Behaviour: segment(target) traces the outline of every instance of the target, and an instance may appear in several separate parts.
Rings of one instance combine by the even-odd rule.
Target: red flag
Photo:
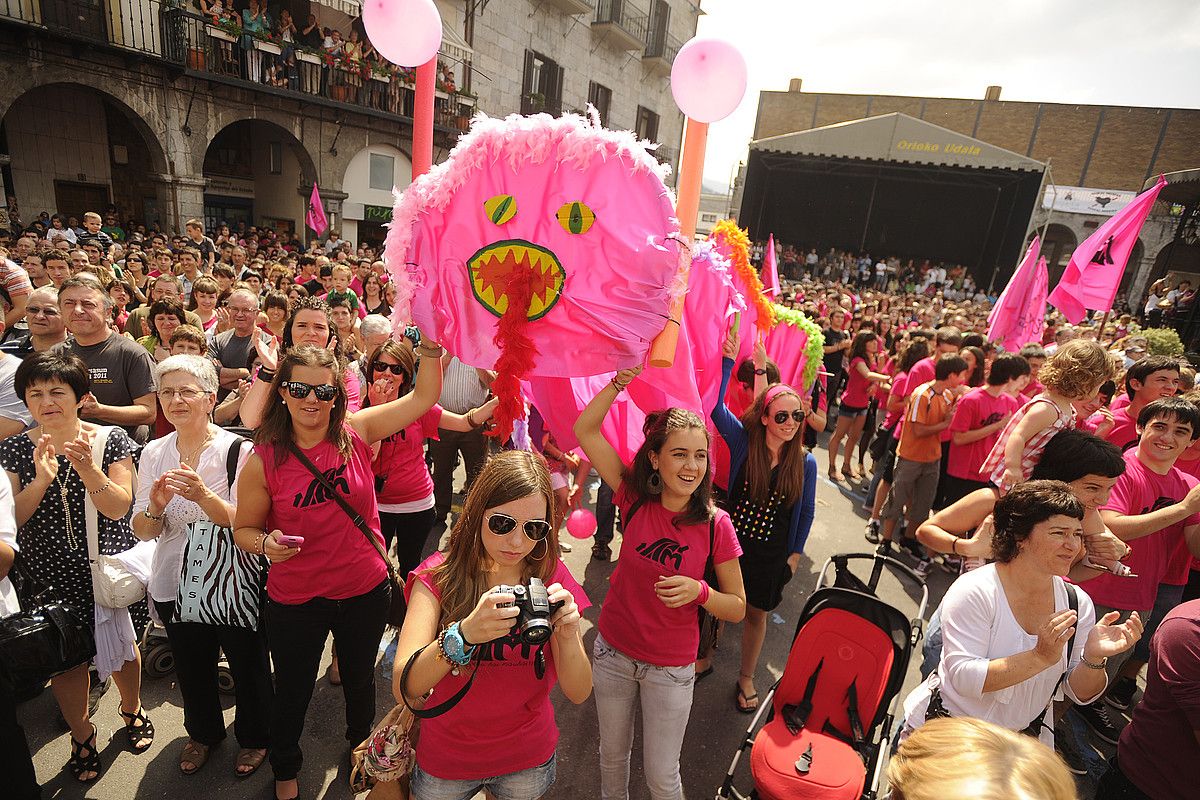
[[[1141,229],[1157,197],[1167,182],[1161,174],[1158,183],[1152,188],[1139,195],[1128,205],[1103,224],[1075,250],[1063,276],[1049,298],[1049,302],[1059,309],[1071,323],[1077,324],[1084,318],[1088,309],[1105,312],[1111,309],[1126,266]]]
[[[321,200],[316,182],[314,183],[305,219],[306,225],[314,231],[318,237],[324,234],[328,228],[328,220]]]
[[[771,296],[774,301],[779,301],[781,293],[781,288],[778,271],[774,240],[772,233],[769,237],[768,244],[764,258],[764,265],[762,273],[762,278],[764,286],[764,294]]]
[[[1021,262],[988,317],[989,326],[988,339],[1003,346],[1007,352],[1016,352],[1027,343],[1040,341],[1043,329],[1048,281],[1046,259],[1038,257],[1041,244],[1040,237],[1035,236]]]

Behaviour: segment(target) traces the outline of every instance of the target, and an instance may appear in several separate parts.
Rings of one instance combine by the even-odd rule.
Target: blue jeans
[[[661,667],[636,660],[618,651],[597,634],[593,650],[593,682],[599,721],[600,737],[599,746],[602,800],[628,800],[630,761],[636,712],[640,706],[643,726],[643,765],[651,800],[684,800],[680,772],[680,754],[692,704],[694,681],[694,664],[677,667]]]
[[[940,603],[931,616],[925,628],[924,641],[922,648],[923,660],[920,669],[922,679],[928,678],[930,674],[937,669],[943,649],[943,639],[941,625],[941,607]]]
[[[547,792],[556,779],[556,757],[552,756],[543,765],[500,776],[482,779],[456,780],[437,778],[421,770],[419,766],[414,766],[411,781],[411,793],[414,800],[469,800],[481,790],[486,790],[497,800],[536,800]]]

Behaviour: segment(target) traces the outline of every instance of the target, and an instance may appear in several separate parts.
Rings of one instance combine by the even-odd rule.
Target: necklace
[[[177,450],[180,455],[180,459],[181,463],[195,469],[196,465],[196,460],[212,438],[211,430],[206,430],[206,435],[201,443],[190,455],[186,455],[179,447],[179,440],[177,437]]]
[[[78,541],[74,532],[68,496],[68,488],[62,477],[61,468],[60,471],[56,476],[55,481],[57,483],[64,514],[67,542],[69,549],[73,551],[78,548]]]

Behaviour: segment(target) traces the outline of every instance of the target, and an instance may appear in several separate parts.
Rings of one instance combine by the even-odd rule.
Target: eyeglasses
[[[281,384],[294,399],[304,399],[315,391],[317,399],[325,402],[332,401],[337,395],[337,387],[329,384],[313,385],[296,381],[286,381]]]
[[[774,421],[778,424],[783,424],[787,422],[789,416],[796,422],[802,422],[805,418],[805,411],[798,409],[791,412],[783,411],[779,411],[774,414]]]
[[[510,515],[494,511],[487,519],[488,528],[494,534],[503,536],[509,534],[516,528],[518,520]],[[551,528],[550,523],[544,520],[525,520],[522,526],[525,536],[534,541],[541,541],[549,535]]]
[[[400,376],[406,373],[403,366],[399,364],[389,364],[380,362],[376,362],[372,367],[373,371],[377,373],[387,371],[394,375]]]
[[[177,396],[186,401],[191,401],[196,399],[205,394],[203,391],[191,388],[166,388],[158,390],[157,394],[160,399],[164,401],[170,402]]]

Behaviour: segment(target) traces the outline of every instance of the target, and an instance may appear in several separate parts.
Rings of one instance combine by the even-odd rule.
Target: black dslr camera
[[[513,586],[501,585],[494,588],[493,593],[512,593],[515,598],[514,602],[502,604],[496,607],[517,607],[520,611],[514,622],[511,633],[518,636],[523,643],[529,645],[540,645],[548,641],[553,631],[549,618],[563,606],[562,602],[550,603],[544,581],[531,576],[528,587],[520,585]]]

